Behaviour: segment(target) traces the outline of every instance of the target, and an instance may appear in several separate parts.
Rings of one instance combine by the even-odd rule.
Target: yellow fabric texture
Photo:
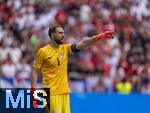
[[[43,88],[50,88],[50,95],[52,95],[65,94],[70,93],[69,85],[68,84],[67,67],[68,59],[68,55],[72,53],[71,46],[71,44],[64,44],[59,46],[59,48],[54,48],[49,44],[43,47],[38,50],[34,60],[33,67],[39,69],[41,71],[43,82]]]
[[[63,94],[61,95],[54,95],[50,96],[50,113],[70,113],[70,101],[69,97],[70,99],[69,94]]]

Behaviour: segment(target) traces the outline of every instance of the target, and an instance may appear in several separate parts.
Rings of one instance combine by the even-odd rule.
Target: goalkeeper
[[[43,81],[42,84],[44,89],[45,88],[50,88],[50,113],[70,113],[70,104],[69,95],[70,91],[68,83],[67,72],[68,55],[79,51],[93,44],[101,39],[106,39],[104,38],[112,39],[115,34],[115,33],[110,31],[106,31],[97,35],[87,38],[83,39],[80,41],[74,44],[64,44],[64,39],[65,37],[63,28],[59,25],[55,25],[55,26],[50,27],[48,33],[51,40],[51,42],[38,50],[33,64],[33,75],[31,83],[31,87],[34,89],[36,88],[37,76],[40,72],[41,73]]]

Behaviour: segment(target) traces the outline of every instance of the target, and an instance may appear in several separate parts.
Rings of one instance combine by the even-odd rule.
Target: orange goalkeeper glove
[[[114,38],[115,32],[110,31],[106,31],[104,32],[99,34],[95,36],[95,38],[96,40],[108,38]]]

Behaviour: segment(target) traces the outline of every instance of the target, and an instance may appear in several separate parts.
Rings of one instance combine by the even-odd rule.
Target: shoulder
[[[38,49],[41,51],[45,51],[51,48],[50,47],[48,44]]]
[[[63,44],[60,46],[71,46],[73,44]]]
[[[62,43],[61,48],[63,48],[67,49],[67,48],[71,47],[72,44],[63,44]]]
[[[50,46],[46,45],[42,47],[41,47],[38,49],[37,49],[36,53],[41,54],[46,53],[46,50],[47,52],[49,47]]]
[[[48,44],[40,48],[41,49],[43,50],[51,48],[50,47],[50,45]]]
[[[76,48],[76,43],[72,44],[65,44],[61,45],[65,47],[63,48],[66,48],[71,54],[73,52],[74,53],[79,51],[81,51]]]

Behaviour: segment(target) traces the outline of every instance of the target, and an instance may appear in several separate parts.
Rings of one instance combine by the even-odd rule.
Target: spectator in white
[[[98,83],[96,87],[94,87],[94,91],[97,92],[104,93],[106,90],[104,86],[104,82],[102,77],[100,77]]]
[[[92,15],[91,17],[92,14],[91,7],[85,4],[81,6],[80,9],[80,17],[82,22],[90,22]]]
[[[111,65],[110,66],[110,71],[109,75],[112,79],[113,78],[116,76],[117,68],[118,65],[120,60],[121,52],[119,48],[120,47],[116,45],[116,47],[115,45],[112,49],[112,53],[111,51],[110,56],[105,59],[105,64]]]
[[[150,80],[149,79],[145,79],[144,78],[143,83],[141,90],[141,93],[148,94],[150,94]]]
[[[20,48],[19,49],[19,45],[18,42],[14,40],[11,47],[9,51],[10,56],[13,62],[15,63],[19,62],[19,61],[22,56],[22,52]]]
[[[2,64],[1,68],[2,74],[4,77],[12,79],[15,78],[16,72],[16,67],[11,58],[9,54],[7,58],[7,59],[2,62]]]
[[[21,58],[20,62],[16,64],[17,72],[17,78],[19,78],[26,79],[27,77],[27,79],[30,78],[31,71],[31,67],[27,62],[27,57],[22,57],[24,58]]]
[[[131,14],[136,16],[137,20],[140,21],[142,20],[142,16],[146,16],[150,15],[149,11],[150,9],[148,3],[148,1],[146,0],[142,0],[140,1],[136,1],[134,5],[132,6],[131,7],[130,12]]]
[[[0,43],[0,62],[4,61],[7,57],[8,53],[8,49],[6,47],[3,42],[3,40],[1,40]]]
[[[25,56],[22,58],[21,58],[20,62],[16,64],[17,73],[16,76],[16,84],[15,82],[16,87],[20,88],[19,87],[29,88],[30,86],[30,81],[29,81],[31,73],[31,66],[27,63],[28,61],[27,60],[29,59]]]
[[[6,34],[4,35],[3,42],[5,46],[9,47],[13,42],[14,37],[13,36],[12,32],[8,32],[10,31],[7,29],[6,30]],[[9,25],[8,24],[4,25],[8,27]]]

